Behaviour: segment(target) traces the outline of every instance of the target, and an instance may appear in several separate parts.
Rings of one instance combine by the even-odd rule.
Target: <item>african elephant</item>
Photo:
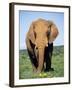
[[[45,71],[49,71],[51,68],[51,60],[53,49],[53,42],[56,38],[57,37],[59,32],[58,31],[57,27],[56,26],[53,22],[49,20],[45,20],[40,18],[40,19],[37,20],[33,22],[32,23],[27,34],[26,38],[26,42],[28,53],[30,57],[31,62],[33,67],[33,70],[38,73],[42,72],[43,69],[45,69]]]

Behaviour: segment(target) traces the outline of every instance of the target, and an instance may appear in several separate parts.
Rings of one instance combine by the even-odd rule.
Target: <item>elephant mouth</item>
[[[44,49],[48,47],[48,43],[47,46],[41,47],[37,47],[35,46],[34,50],[36,58],[37,58],[37,62],[39,58],[39,51],[40,49],[43,50],[41,49],[46,50]],[[45,51],[41,52],[44,53],[45,53]]]

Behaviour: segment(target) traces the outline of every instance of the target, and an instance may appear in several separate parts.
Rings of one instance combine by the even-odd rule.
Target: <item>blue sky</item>
[[[20,35],[19,39],[20,38],[19,40],[21,41],[19,41],[20,43],[20,49],[26,49],[26,45],[25,41],[26,35],[32,22],[33,21],[38,19],[39,18],[43,18],[44,19],[53,21],[56,25],[59,31],[59,35],[58,36],[54,42],[54,46],[57,46],[64,45],[64,13],[58,12],[47,12],[41,11],[43,12],[35,11],[26,11],[20,10],[19,13],[19,23],[20,33],[19,31]]]

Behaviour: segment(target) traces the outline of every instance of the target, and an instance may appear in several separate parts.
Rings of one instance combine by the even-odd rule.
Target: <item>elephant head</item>
[[[53,43],[53,42],[57,36],[58,34],[58,30],[56,26],[52,21],[48,21],[43,19],[38,19],[38,20],[33,22],[30,27],[28,34],[28,37],[29,39],[35,46],[34,50],[37,58],[38,63],[37,72],[41,72],[42,68],[43,68],[44,60],[44,53],[45,47],[48,47],[48,43]]]

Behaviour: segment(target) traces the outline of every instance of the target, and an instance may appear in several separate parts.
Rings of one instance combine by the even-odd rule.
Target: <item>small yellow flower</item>
[[[42,77],[47,77],[47,74],[45,73],[40,73],[39,76]]]
[[[48,75],[45,73],[42,75],[45,77]]]
[[[40,72],[39,76],[41,77],[42,75]]]

